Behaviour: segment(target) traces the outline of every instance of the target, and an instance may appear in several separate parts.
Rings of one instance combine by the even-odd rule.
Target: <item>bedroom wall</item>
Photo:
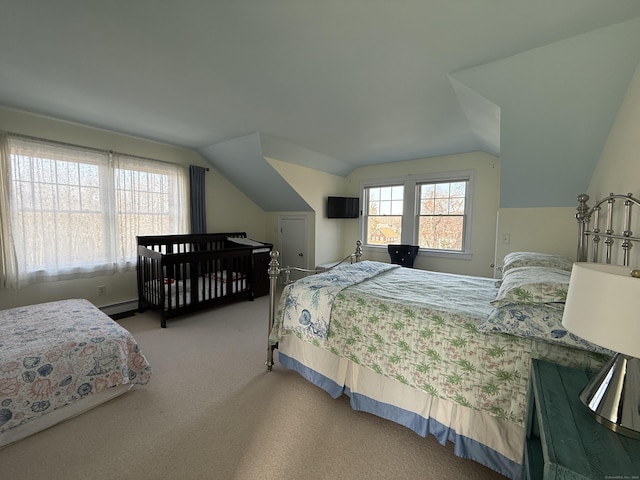
[[[589,186],[582,192],[574,192],[576,198],[581,193],[588,193],[591,199],[590,205],[612,192],[618,194],[633,193],[636,198],[640,198],[640,134],[640,65],[638,65],[632,78],[591,178]],[[507,252],[521,250],[533,250],[551,253],[560,253],[575,259],[577,236],[577,224],[575,220],[575,208],[538,209],[515,208],[513,209],[500,209],[496,249],[498,264]],[[632,224],[636,235],[640,234],[640,209],[636,209],[636,214]],[[632,252],[632,264],[636,265],[640,264],[640,244]],[[511,232],[511,245],[501,245],[501,234]],[[549,225],[552,235],[545,236],[542,229],[549,231]]]
[[[591,198],[589,205],[611,193],[621,194],[632,193],[635,198],[640,198],[640,134],[640,71],[639,63],[632,78],[626,94],[612,127],[593,175],[587,192]],[[632,229],[635,236],[640,236],[640,209],[636,208],[632,220]],[[640,265],[640,245],[636,244],[631,251],[631,265]]]
[[[500,173],[500,160],[495,156],[482,152],[471,152],[462,154],[428,158],[397,162],[358,168],[348,175],[346,191],[348,195],[359,196],[362,182],[378,179],[395,178],[412,175],[469,170],[475,170],[476,174],[471,228],[472,258],[468,260],[428,255],[420,255],[415,264],[416,267],[430,270],[490,277],[493,276],[493,271],[496,224],[496,213],[499,205]],[[354,220],[345,224],[345,229],[343,250],[344,256],[352,251],[354,240],[361,238],[360,221]],[[387,250],[370,248],[365,250],[365,259],[389,262]]]
[[[501,208],[498,212],[498,225],[496,237],[496,268],[502,264],[502,260],[506,254],[515,251],[532,251],[565,255],[571,259],[575,259],[577,240],[577,223],[574,216],[576,212],[575,208],[567,207],[547,208]],[[503,243],[503,235],[509,235],[509,244]],[[501,277],[500,272],[496,271],[494,276]]]
[[[267,160],[278,172],[315,211],[315,222],[309,222],[308,241],[309,268],[313,268],[317,265],[341,259],[347,254],[342,254],[344,241],[343,219],[326,219],[326,198],[330,195],[343,195],[345,187],[345,177],[330,174],[306,167],[274,159],[268,158]],[[275,239],[273,243],[277,246],[277,221],[278,215],[270,215],[269,228]]]
[[[186,165],[198,165],[211,168],[206,177],[207,221],[209,231],[246,231],[249,236],[260,239],[266,235],[266,218],[264,212],[224,178],[216,169],[207,164],[200,154],[194,151],[116,133],[0,107],[0,129],[11,132],[96,148],[121,152]],[[135,271],[79,280],[37,283],[21,289],[0,289],[0,309],[28,304],[68,298],[86,298],[98,306],[110,305],[137,299],[137,289]],[[97,285],[106,285],[106,294],[102,296],[97,295]]]

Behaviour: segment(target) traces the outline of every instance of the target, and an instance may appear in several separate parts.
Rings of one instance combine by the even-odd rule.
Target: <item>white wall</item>
[[[340,176],[330,174],[306,167],[268,158],[269,162],[278,172],[313,209],[316,214],[312,216],[315,221],[310,221],[308,225],[309,253],[309,268],[313,268],[317,265],[344,258],[343,251],[343,228],[342,219],[326,219],[326,199],[328,195],[343,195],[345,186],[345,178]],[[271,224],[271,228],[277,228],[277,216],[270,221],[276,221],[275,226]]]
[[[358,168],[348,175],[346,193],[355,196],[360,195],[360,189],[363,182],[372,180],[433,173],[475,170],[475,183],[471,229],[472,258],[468,260],[422,255],[416,260],[415,267],[423,269],[489,277],[493,276],[496,218],[499,202],[500,160],[496,157],[483,152],[472,152],[463,154],[396,162]],[[347,254],[353,251],[354,242],[362,236],[359,220],[352,220],[345,224],[345,239],[343,254]],[[365,259],[389,262],[389,257],[386,248],[370,249],[365,250]]]
[[[619,110],[593,175],[587,192],[590,197],[589,206],[611,193],[622,194],[632,193],[635,198],[640,198],[640,63],[636,69],[631,81],[624,100]],[[632,218],[632,229],[635,236],[640,236],[640,211],[636,208],[635,213]],[[640,244],[635,244],[631,251],[631,265],[640,265]],[[619,230],[620,226],[613,226]]]
[[[639,64],[631,81],[624,100],[619,110],[593,175],[587,192],[593,200],[602,198],[610,193],[633,193],[636,197],[640,196],[640,66]]]
[[[576,257],[577,235],[577,222],[574,217],[576,209],[568,207],[557,207],[555,208],[501,208],[498,213],[498,228],[496,238],[496,267],[500,266],[505,255],[514,251],[532,251],[546,253],[560,254],[572,259]],[[503,243],[504,234],[509,236],[509,244]],[[496,277],[501,275],[496,271]]]
[[[107,150],[111,150],[166,161],[187,166],[192,164],[211,168],[206,177],[207,224],[209,232],[236,231],[247,231],[248,235],[258,239],[266,236],[266,217],[263,211],[225,179],[216,169],[212,167],[195,151],[98,129],[4,108],[0,108],[0,129],[10,132]],[[79,280],[40,283],[17,289],[0,289],[0,309],[67,298],[86,298],[98,306],[103,306],[137,299],[137,288],[135,271]],[[97,296],[97,285],[106,285],[106,296]]]

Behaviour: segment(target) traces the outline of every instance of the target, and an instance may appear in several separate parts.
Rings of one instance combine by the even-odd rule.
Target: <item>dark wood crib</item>
[[[225,303],[253,298],[265,294],[263,285],[268,279],[264,258],[270,254],[271,244],[249,245],[237,243],[232,240],[247,241],[245,232],[151,236],[137,236],[138,252],[137,277],[139,312],[150,308],[160,313],[161,327],[166,328],[167,319]]]

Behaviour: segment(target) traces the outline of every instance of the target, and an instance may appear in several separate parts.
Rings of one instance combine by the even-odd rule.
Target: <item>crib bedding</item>
[[[151,367],[131,334],[88,301],[83,299],[73,299],[0,310],[0,446],[25,436],[19,433],[23,429],[33,434],[32,424],[40,423],[50,426],[44,419],[48,416],[62,418],[66,408],[77,413],[83,411],[83,405],[93,405],[97,397],[112,398],[111,392],[121,392],[129,386],[148,383],[152,372]]]
[[[246,291],[248,284],[245,276],[234,272],[233,271],[230,283],[226,279],[226,272],[223,271],[210,275],[199,277],[197,286],[198,302],[202,302],[212,299],[223,297],[227,295],[227,285],[231,285],[231,293],[236,293]],[[171,300],[171,307],[187,305],[191,302],[191,295],[192,283],[190,279],[183,280],[169,279],[164,279],[165,309],[169,309],[169,303]],[[150,281],[145,283],[144,291],[147,296],[152,296],[155,292],[158,284],[154,281]]]
[[[398,268],[382,272],[370,279],[342,289],[333,303],[327,338],[320,339],[303,330],[290,327],[285,320],[291,305],[298,302],[287,298],[287,286],[282,295],[271,341],[277,342],[280,363],[297,371],[333,395],[350,394],[354,408],[367,410],[407,426],[422,435],[432,433],[442,440],[456,440],[456,451],[459,455],[472,458],[512,478],[519,477],[530,360],[533,356],[569,366],[598,369],[608,357],[602,354],[528,337],[483,332],[477,328],[495,310],[490,302],[495,299],[498,290],[493,279]]]

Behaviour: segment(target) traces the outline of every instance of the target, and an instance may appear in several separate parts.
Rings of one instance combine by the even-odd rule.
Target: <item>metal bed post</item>
[[[578,224],[578,233],[577,246],[576,261],[580,262],[582,261],[586,261],[587,257],[587,244],[585,234],[586,225],[590,222],[589,208],[587,204],[589,197],[587,194],[580,194],[577,198],[578,202],[577,213],[575,214]]]
[[[276,293],[278,277],[280,273],[280,268],[278,260],[279,252],[273,249],[270,253],[271,259],[269,265],[268,272],[270,285],[269,292],[269,309],[268,338],[269,337],[274,324],[276,311]],[[271,345],[268,339],[267,350],[267,361],[265,362],[268,372],[272,371],[273,363],[273,352],[277,345]]]

